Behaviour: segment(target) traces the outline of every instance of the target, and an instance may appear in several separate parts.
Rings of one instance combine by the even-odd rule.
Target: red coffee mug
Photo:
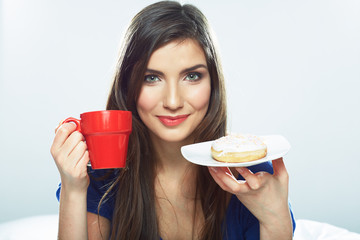
[[[112,110],[101,111],[85,112],[80,115],[81,120],[72,117],[65,119],[61,124],[68,122],[74,122],[77,126],[76,130],[80,132],[84,135],[88,149],[92,169],[123,168],[126,166],[126,159],[128,146],[129,136],[132,130],[132,115],[130,111]]]

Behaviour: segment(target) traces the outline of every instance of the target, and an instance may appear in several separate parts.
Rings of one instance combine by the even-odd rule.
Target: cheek
[[[155,97],[156,95],[147,88],[145,87],[143,87],[140,92],[139,98],[137,102],[137,109],[140,116],[148,111],[152,110],[156,105],[158,101],[159,100]]]
[[[207,110],[210,98],[210,94],[211,90],[210,84],[202,84],[204,85],[200,85],[195,89],[192,90],[194,91],[188,91],[188,100],[194,109],[199,110]]]

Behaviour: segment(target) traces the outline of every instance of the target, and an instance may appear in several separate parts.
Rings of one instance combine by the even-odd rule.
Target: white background
[[[260,134],[283,134],[293,146],[285,160],[290,176],[290,197],[296,217],[325,222],[360,233],[360,192],[358,187],[360,180],[360,155],[359,151],[360,121],[360,0],[328,0],[280,1],[267,0],[251,1],[199,1],[189,1],[199,7],[208,18],[218,38],[226,78],[229,109],[229,131]],[[54,134],[54,129],[60,120],[70,116],[78,117],[81,112],[104,109],[122,35],[131,18],[150,1],[89,1],[1,0],[0,77],[0,222],[36,215],[57,213],[58,205],[55,194],[59,180],[59,175],[49,151]]]

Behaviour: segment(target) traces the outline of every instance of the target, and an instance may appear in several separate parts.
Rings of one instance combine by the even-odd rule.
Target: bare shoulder
[[[106,218],[93,213],[87,212],[88,233],[88,237],[90,240],[93,239],[108,239],[110,235],[110,221]]]

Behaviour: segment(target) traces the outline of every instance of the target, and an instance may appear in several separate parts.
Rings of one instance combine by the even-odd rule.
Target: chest
[[[158,201],[156,209],[160,234],[163,240],[173,239],[178,240],[198,239],[199,234],[202,226],[204,222],[204,219],[200,202],[196,201],[181,201],[175,202],[164,199]]]
[[[195,199],[195,193],[190,195],[190,194],[184,192],[180,189],[160,187],[156,192],[156,211],[160,235],[163,240],[181,240],[198,239],[202,227],[204,223],[204,216],[200,200]]]

